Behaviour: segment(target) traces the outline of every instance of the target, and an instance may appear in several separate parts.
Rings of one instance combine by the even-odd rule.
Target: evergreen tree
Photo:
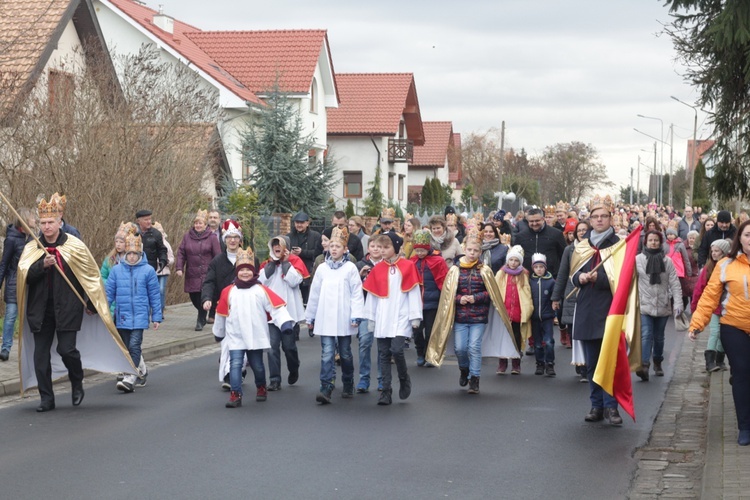
[[[461,196],[461,200],[466,210],[471,206],[471,202],[474,196],[474,190],[472,184],[467,184],[462,190]]]
[[[380,215],[385,203],[383,194],[380,189],[382,176],[381,167],[378,165],[375,172],[375,177],[373,181],[369,183],[370,187],[367,191],[367,197],[364,202],[365,210],[364,216],[378,217]]]
[[[693,206],[697,207],[698,206],[702,207],[706,212],[710,207],[710,199],[707,186],[707,180],[705,170],[705,166],[702,160],[699,160],[694,172],[694,183],[692,201]]]
[[[432,189],[432,184],[429,178],[426,178],[422,190],[421,205],[423,210],[427,211],[431,211],[433,209],[434,205]]]
[[[445,191],[440,181],[435,176],[432,181],[432,190],[434,211],[436,212],[441,211],[446,204],[445,195]]]
[[[300,116],[293,104],[279,89],[277,85],[269,94],[266,108],[262,114],[258,125],[244,133],[243,140],[245,160],[254,167],[249,179],[255,187],[261,206],[267,211],[287,213],[303,210],[312,216],[316,216],[322,213],[334,187],[337,183],[333,162],[327,161],[321,162],[307,156],[314,145],[313,137],[303,135],[303,128]]]
[[[354,207],[351,199],[347,199],[347,204],[345,208],[345,212],[347,217],[347,219],[352,217],[356,214],[355,213]]]

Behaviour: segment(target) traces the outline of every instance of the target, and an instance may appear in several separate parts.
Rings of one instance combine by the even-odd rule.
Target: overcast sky
[[[414,72],[423,121],[452,121],[454,130],[465,135],[506,124],[506,146],[526,149],[530,155],[541,153],[546,146],[561,142],[578,141],[594,145],[616,184],[629,185],[630,168],[636,168],[639,154],[643,163],[653,166],[653,148],[654,140],[634,132],[633,127],[660,139],[660,121],[638,118],[638,114],[661,118],[664,124],[664,141],[668,143],[669,123],[674,123],[674,169],[686,163],[687,138],[693,138],[693,110],[670,99],[671,94],[692,104],[697,93],[685,83],[670,40],[660,32],[669,19],[663,0],[472,0],[462,3],[443,0],[382,0],[369,2],[321,0],[314,2],[279,0],[264,2],[225,0],[146,0],[155,9],[162,3],[165,13],[205,30],[236,30],[314,28],[327,29],[335,72]],[[698,112],[698,139],[709,135],[704,113]],[[669,170],[669,143],[663,151],[665,171]],[[641,189],[647,190],[646,166],[641,169]]]

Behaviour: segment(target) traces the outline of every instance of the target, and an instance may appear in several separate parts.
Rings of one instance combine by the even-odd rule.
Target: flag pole
[[[616,252],[612,252],[606,257],[590,271],[588,272],[594,272],[598,270],[607,260],[613,256]],[[579,290],[579,287],[574,287],[574,288],[565,298],[565,300],[569,299],[575,292]]]
[[[28,225],[24,218],[20,216],[9,201],[0,190],[0,196],[5,203],[21,224],[26,234],[30,235],[44,252],[45,256],[51,255],[46,248]],[[72,284],[69,279],[65,274],[56,261],[55,261],[54,266],[84,306],[87,307],[87,304]]]

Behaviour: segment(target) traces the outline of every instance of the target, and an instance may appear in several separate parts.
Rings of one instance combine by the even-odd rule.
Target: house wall
[[[72,21],[69,21],[64,30],[59,40],[56,48],[52,53],[39,78],[33,91],[33,94],[42,101],[46,101],[48,96],[48,78],[50,70],[73,74],[77,76],[81,75],[85,69],[86,63],[81,43],[74,25]]]

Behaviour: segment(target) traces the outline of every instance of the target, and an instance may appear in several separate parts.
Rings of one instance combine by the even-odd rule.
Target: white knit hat
[[[511,247],[506,256],[506,261],[512,258],[518,258],[519,262],[523,263],[524,257],[524,252],[523,248],[519,245],[514,245],[516,246]]]

